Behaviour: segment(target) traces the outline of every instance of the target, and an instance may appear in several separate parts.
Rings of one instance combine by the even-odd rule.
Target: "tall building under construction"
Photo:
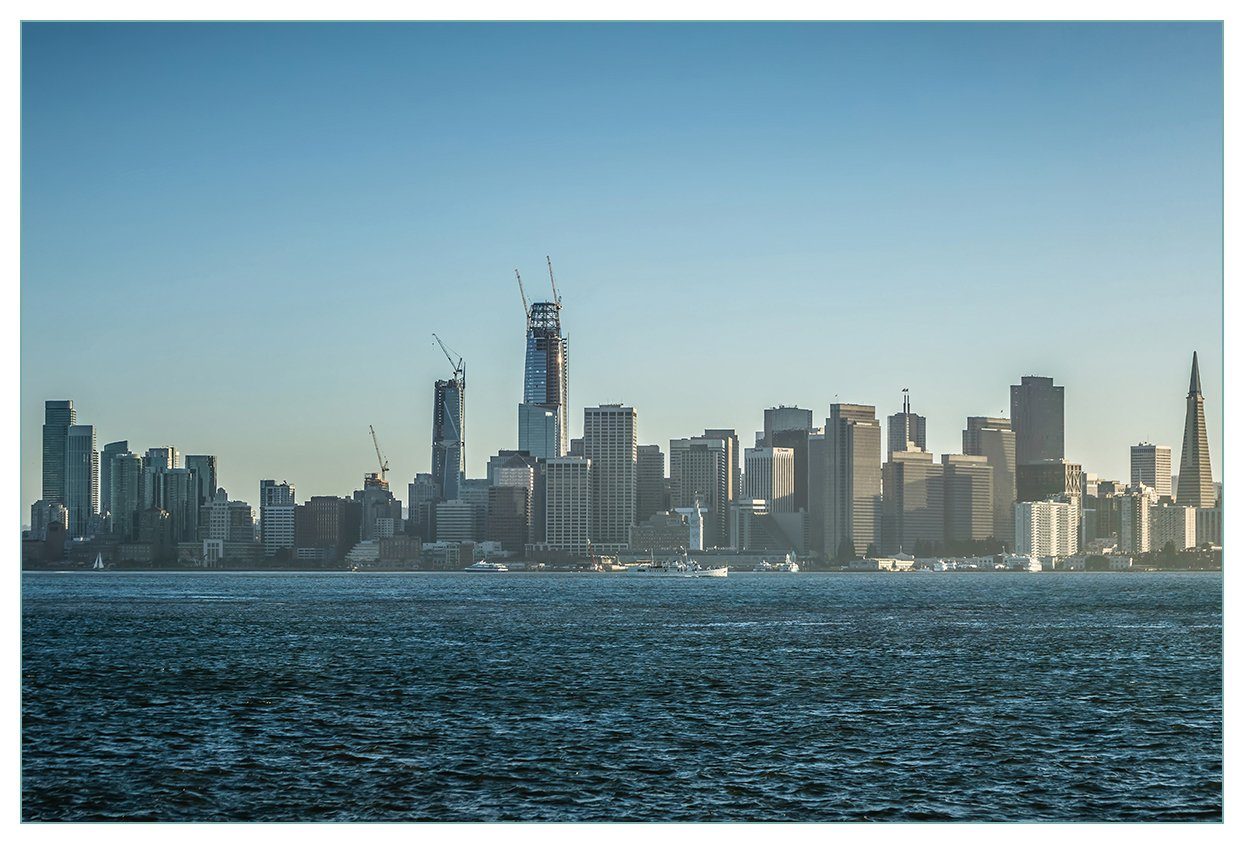
[[[553,296],[551,301],[528,303],[520,276],[519,284],[526,316],[526,348],[522,404],[518,406],[519,449],[539,458],[551,458],[565,456],[569,450],[568,409],[568,339],[563,335],[560,320],[561,301],[554,281],[550,261],[549,272]]]

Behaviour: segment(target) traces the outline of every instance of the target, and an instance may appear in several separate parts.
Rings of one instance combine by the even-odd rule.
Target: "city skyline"
[[[23,59],[22,510],[38,498],[43,400],[71,398],[102,445],[125,439],[137,453],[166,442],[187,453],[220,455],[220,486],[253,501],[261,478],[289,480],[303,497],[341,493],[377,467],[367,426],[374,424],[398,487],[429,468],[433,382],[452,376],[430,333],[438,332],[470,365],[466,475],[481,478],[489,455],[516,446],[524,341],[514,265],[535,285],[551,253],[564,302],[561,325],[573,348],[570,437],[582,436],[582,408],[617,402],[636,408],[641,446],[733,427],[747,448],[767,406],[800,405],[823,425],[830,402],[873,404],[880,419],[900,410],[904,386],[926,424],[930,452],[957,454],[966,416],[1009,416],[1007,388],[1025,375],[1050,377],[1066,390],[1066,458],[1103,477],[1128,480],[1128,448],[1144,441],[1180,450],[1189,353],[1198,350],[1213,477],[1222,478],[1221,237],[1221,54],[1204,46],[1221,37],[1218,25],[1112,25],[1109,46],[1088,27],[1034,26],[832,25],[806,27],[702,25],[698,58],[718,66],[731,51],[739,67],[640,101],[617,36],[589,26],[528,27],[507,47],[494,27],[295,27],[262,39],[254,26],[208,25],[191,37],[167,25],[28,25]],[[669,88],[685,66],[685,27],[622,27],[645,44],[644,90]],[[574,84],[553,72],[558,56],[584,60],[595,49],[601,61]],[[930,83],[925,104],[897,93],[917,71]],[[458,52],[439,74],[410,50]],[[541,47],[551,51],[510,80],[500,70]],[[425,93],[406,104],[388,74]],[[848,73],[859,89],[825,87],[834,73]],[[308,96],[308,79],[332,82],[321,101]],[[584,108],[598,120],[592,131],[573,125]],[[203,107],[222,119],[203,139]],[[270,98],[286,104],[270,119],[259,108]],[[1133,326],[1157,325],[1137,348]],[[1071,96],[1088,77],[1095,93]],[[230,49],[241,67],[220,66]]]

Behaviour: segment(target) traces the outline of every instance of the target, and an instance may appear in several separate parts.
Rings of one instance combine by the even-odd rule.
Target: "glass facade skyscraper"
[[[464,428],[465,424],[465,375],[451,379],[436,381],[435,389],[432,452],[432,472],[436,501],[453,500],[459,498],[464,466],[465,448]]]
[[[76,424],[76,413],[72,400],[52,400],[45,402],[45,421],[42,431],[42,500],[48,503],[65,503],[65,467],[68,432],[69,426]]]
[[[569,451],[568,409],[568,346],[560,325],[560,301],[532,303],[527,313],[527,324],[523,398],[519,411],[519,447],[541,458],[561,457]]]

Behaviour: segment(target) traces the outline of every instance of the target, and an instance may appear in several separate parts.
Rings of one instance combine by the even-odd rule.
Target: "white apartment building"
[[[1073,512],[1078,508],[1076,501],[1042,501],[1018,502],[1015,506],[1015,553],[1027,556],[1047,557],[1062,557],[1074,554],[1078,549],[1078,513]]]

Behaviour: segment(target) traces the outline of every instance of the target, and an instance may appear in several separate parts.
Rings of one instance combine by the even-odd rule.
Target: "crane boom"
[[[552,288],[554,303],[559,309],[561,305],[560,295],[557,290],[556,286],[550,257],[546,255],[546,260]]]
[[[388,464],[382,453],[378,444],[377,436],[373,426],[369,425],[369,429],[377,457],[380,470],[380,477],[382,481],[387,481]]]
[[[458,378],[464,375],[464,360],[460,355],[456,363],[450,350],[434,332],[433,337],[436,341],[454,370],[454,377]]]
[[[516,267],[515,273],[518,283],[521,298],[523,303],[525,316],[530,316],[530,307],[527,299],[519,271]]]

